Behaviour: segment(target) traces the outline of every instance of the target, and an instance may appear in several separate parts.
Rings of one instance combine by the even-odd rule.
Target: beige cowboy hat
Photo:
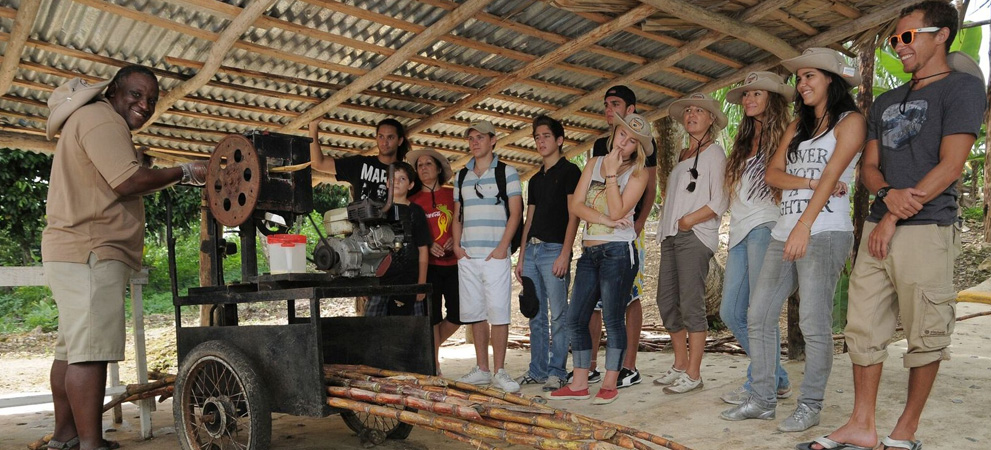
[[[966,73],[975,76],[984,82],[984,75],[977,63],[972,57],[965,53],[958,51],[948,53],[946,60],[949,67],[955,71]]]
[[[651,156],[654,151],[654,146],[652,142],[651,125],[643,116],[635,113],[630,113],[616,122],[616,127],[621,127],[633,134],[642,146],[647,157]]]
[[[443,184],[452,179],[453,175],[453,170],[447,158],[442,155],[436,150],[432,148],[422,148],[424,149],[410,151],[407,155],[407,160],[415,169],[418,159],[422,156],[431,156],[441,163],[440,184]]]
[[[92,84],[80,78],[75,78],[55,89],[48,99],[47,103],[50,110],[46,128],[47,139],[51,140],[60,129],[71,114],[81,107],[87,104],[102,93],[112,80],[108,80]]]
[[[860,72],[856,66],[849,64],[846,60],[838,51],[827,48],[813,47],[805,50],[802,55],[781,61],[781,64],[792,73],[797,73],[798,70],[804,68],[814,68],[830,72],[839,76],[847,82],[850,87],[860,85],[862,78]]]
[[[726,128],[728,122],[728,118],[722,111],[719,102],[707,95],[702,93],[694,93],[672,102],[668,109],[669,115],[684,126],[684,111],[691,106],[697,106],[709,112],[715,116],[714,124],[720,129]]]
[[[764,71],[755,71],[748,74],[741,86],[734,88],[727,92],[726,97],[727,102],[735,104],[741,104],[743,94],[748,91],[759,90],[763,90],[781,95],[789,102],[793,100],[795,92],[795,88],[788,84],[776,73]]]

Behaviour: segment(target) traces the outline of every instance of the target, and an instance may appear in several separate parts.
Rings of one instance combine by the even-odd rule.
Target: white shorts
[[[511,321],[511,312],[512,270],[510,258],[500,260],[494,259],[485,262],[484,258],[475,259],[463,258],[458,261],[460,308],[460,321],[466,324],[483,321],[487,321],[492,325],[508,325]]]

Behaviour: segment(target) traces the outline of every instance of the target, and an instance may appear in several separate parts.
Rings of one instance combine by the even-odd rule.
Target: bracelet
[[[798,222],[802,224],[811,232],[811,226],[804,221],[800,219],[798,219]]]
[[[617,175],[605,175],[604,178],[616,178],[619,176]]]
[[[812,183],[813,180],[811,179],[809,179],[809,181],[808,185],[810,190],[813,190]]]

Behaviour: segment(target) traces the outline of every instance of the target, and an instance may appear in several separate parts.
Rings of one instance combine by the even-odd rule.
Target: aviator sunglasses
[[[899,42],[906,45],[911,44],[915,39],[916,33],[934,33],[939,31],[942,27],[922,27],[924,28],[910,29],[898,34],[893,35],[888,38],[889,43],[892,48],[896,47]]]

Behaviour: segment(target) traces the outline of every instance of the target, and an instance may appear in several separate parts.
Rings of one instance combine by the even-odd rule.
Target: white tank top
[[[619,229],[599,224],[591,224],[586,221],[583,233],[583,241],[629,242],[636,239],[634,227]],[[605,179],[599,174],[603,157],[599,157],[595,162],[586,195],[585,204],[595,210],[604,214],[609,215],[606,193]],[[617,176],[617,183],[622,194],[633,172],[632,167]],[[626,217],[632,221],[635,208],[631,208]]]
[[[834,152],[836,146],[835,125],[832,130],[815,138],[801,142],[795,152],[789,153],[786,157],[786,172],[791,175],[804,178],[820,179],[823,171]],[[785,241],[803,213],[813,194],[813,189],[784,189],[780,206],[781,215],[772,231],[772,238],[781,241]],[[854,231],[850,213],[850,188],[845,195],[839,197],[831,196],[811,226],[811,235],[828,231]],[[840,181],[849,185],[853,181],[855,168],[860,156],[859,152],[841,174]],[[842,115],[837,125],[850,113],[848,112]]]

